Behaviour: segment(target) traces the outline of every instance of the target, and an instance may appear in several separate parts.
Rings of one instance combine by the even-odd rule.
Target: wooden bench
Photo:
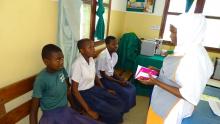
[[[16,98],[25,94],[33,89],[33,85],[35,78],[35,76],[32,76],[28,78],[17,82],[5,87],[1,88],[0,89],[0,123],[3,124],[14,124],[28,115],[29,115],[31,106],[31,99],[24,103],[16,107],[10,111],[8,112],[6,112],[5,104],[11,101]]]

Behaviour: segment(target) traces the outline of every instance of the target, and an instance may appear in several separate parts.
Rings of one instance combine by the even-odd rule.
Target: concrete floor
[[[136,106],[132,108],[129,112],[124,115],[124,122],[121,124],[144,124],[146,123],[147,109],[148,111],[149,101],[149,97],[141,96],[137,96],[136,99]]]

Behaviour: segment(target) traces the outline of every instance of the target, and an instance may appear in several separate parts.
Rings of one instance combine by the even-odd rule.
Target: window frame
[[[83,4],[87,4],[91,5],[91,9],[90,22],[90,32],[89,37],[93,42],[95,38],[96,19],[96,10],[98,6],[97,4],[97,0],[82,0],[83,2]],[[109,0],[109,1],[108,5],[107,3],[104,3],[104,7],[108,7],[109,11],[108,12],[108,18],[106,24],[107,32],[105,32],[107,36],[109,32],[109,24],[110,20],[111,6],[112,0]],[[95,45],[99,45],[103,43],[99,41],[97,41],[96,40]]]
[[[166,24],[167,16],[168,15],[179,15],[182,13],[174,12],[169,12],[168,9],[169,11],[170,0],[166,0],[165,3],[163,14],[162,18],[160,31],[159,33],[159,37],[162,38],[164,33]],[[203,9],[205,5],[206,0],[197,0],[196,6],[194,12],[195,13],[202,13],[203,11]],[[205,46],[206,50],[211,51],[209,52],[213,52],[220,53],[220,48],[209,47]],[[220,20],[220,17],[216,16],[211,16],[205,15],[206,18],[211,19],[216,19]],[[174,46],[171,42],[167,41],[164,41],[164,44]]]

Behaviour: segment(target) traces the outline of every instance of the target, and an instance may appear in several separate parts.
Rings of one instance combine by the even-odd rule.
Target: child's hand
[[[127,86],[128,85],[127,81],[123,80],[124,81],[120,81],[120,85],[123,86]]]
[[[119,79],[120,81],[124,81],[125,80],[124,77],[120,76]]]
[[[114,95],[116,95],[116,92],[113,90],[108,89],[107,91],[111,94]]]
[[[142,84],[147,85],[155,85],[156,84],[158,80],[154,78],[149,74],[149,79],[145,79],[142,77],[138,78],[138,79]]]
[[[99,118],[99,114],[96,112],[92,110],[88,110],[90,111],[87,111],[88,115],[94,119],[97,120]]]

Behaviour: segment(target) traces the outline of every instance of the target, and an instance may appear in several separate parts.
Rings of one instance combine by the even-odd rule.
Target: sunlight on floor
[[[147,111],[149,104],[149,97],[141,96],[137,96],[136,99],[136,106],[129,111],[129,112],[124,115],[124,120],[123,124],[145,124],[146,121]]]

